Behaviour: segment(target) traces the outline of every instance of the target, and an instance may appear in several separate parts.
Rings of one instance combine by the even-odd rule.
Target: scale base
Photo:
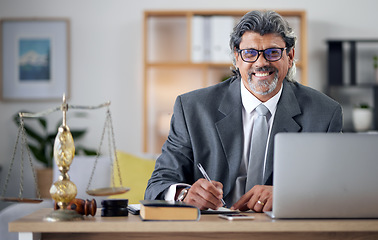
[[[25,198],[9,197],[0,197],[0,201],[10,202],[14,202],[31,203],[39,203],[43,201],[43,199],[39,199]]]
[[[53,211],[43,219],[44,221],[51,222],[72,221],[76,221],[83,220],[84,218],[84,217],[73,210],[63,209],[58,209],[60,210],[55,210]]]

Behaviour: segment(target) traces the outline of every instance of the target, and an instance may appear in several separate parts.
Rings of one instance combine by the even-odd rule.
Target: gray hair
[[[262,36],[266,34],[275,33],[280,35],[284,41],[287,48],[287,53],[293,48],[295,47],[296,37],[292,29],[287,22],[282,16],[277,13],[273,11],[251,11],[246,14],[240,19],[239,23],[235,26],[231,35],[229,44],[232,52],[239,50],[239,46],[241,42],[243,34],[246,32],[251,31],[258,33]],[[296,68],[294,60],[292,66],[288,71],[286,78],[289,81],[295,82],[294,78],[296,73]],[[232,54],[233,58],[233,63],[236,68],[236,60],[234,54]],[[238,75],[240,73],[236,70]]]

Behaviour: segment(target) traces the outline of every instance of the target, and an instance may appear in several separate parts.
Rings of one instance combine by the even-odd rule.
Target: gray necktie
[[[255,109],[258,114],[257,118],[254,120],[253,127],[251,142],[249,161],[248,166],[246,187],[245,192],[249,191],[253,186],[258,185],[262,185],[263,183],[264,162],[266,146],[268,135],[268,131],[269,129],[267,119],[267,115],[269,111],[262,103]]]

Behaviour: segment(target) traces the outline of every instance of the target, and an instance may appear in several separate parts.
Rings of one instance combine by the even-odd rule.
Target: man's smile
[[[259,72],[261,71],[252,73],[254,76],[259,77],[266,77],[273,74],[274,72],[275,71],[267,72]]]
[[[264,68],[259,68],[251,69],[250,74],[251,75],[255,76],[256,77],[262,78],[267,77],[274,74],[277,70],[277,69],[270,67],[262,67]]]

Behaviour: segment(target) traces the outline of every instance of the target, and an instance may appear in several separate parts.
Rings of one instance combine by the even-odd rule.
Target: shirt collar
[[[246,87],[244,86],[243,81],[240,81],[241,85],[241,93],[242,103],[244,108],[247,113],[252,113],[252,112],[258,105],[262,103],[261,101],[248,91]],[[268,101],[264,102],[264,104],[269,110],[271,114],[275,113],[276,108],[281,95],[282,94],[283,84],[281,84],[281,87],[279,92],[270,99]]]

